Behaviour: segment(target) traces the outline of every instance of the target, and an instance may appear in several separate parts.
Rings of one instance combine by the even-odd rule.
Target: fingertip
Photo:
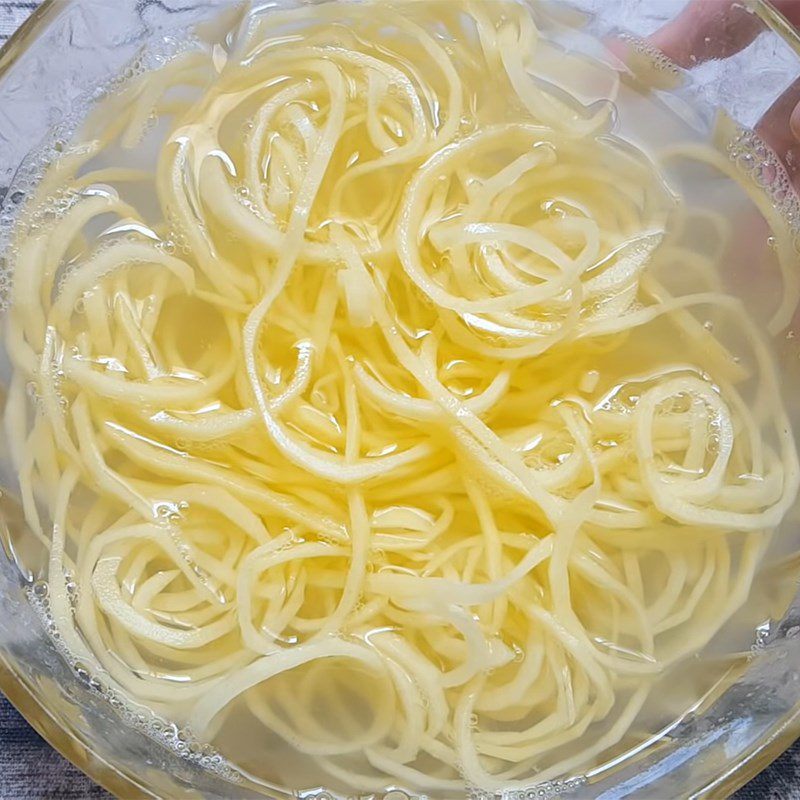
[[[763,29],[763,24],[758,17],[748,11],[741,2],[733,0],[691,0],[678,15],[648,37],[650,41],[676,64],[686,69],[690,69],[708,60],[728,58],[749,45]],[[799,5],[800,0],[791,0]]]
[[[617,59],[624,64],[628,57],[629,47],[625,41],[616,36],[610,36],[603,39],[603,43],[608,51]]]

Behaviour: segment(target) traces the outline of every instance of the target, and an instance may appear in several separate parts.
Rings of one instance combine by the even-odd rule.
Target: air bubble
[[[649,67],[655,71],[666,73],[673,76],[679,75],[680,71],[678,66],[660,50],[655,47],[646,40],[630,34],[622,33],[617,37],[628,44],[633,52],[640,56],[645,58]]]
[[[764,190],[769,197],[773,207],[794,228],[800,216],[798,209],[798,200],[791,188],[791,182],[782,162],[756,133],[751,130],[740,128],[728,144],[727,152],[732,161],[753,181]],[[776,246],[768,240],[770,247]],[[775,237],[769,237],[773,242]]]

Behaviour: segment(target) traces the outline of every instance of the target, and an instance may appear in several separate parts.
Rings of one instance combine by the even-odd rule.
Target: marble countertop
[[[112,797],[93,782],[40,738],[6,699],[0,696],[0,800],[104,800]],[[734,800],[800,800],[800,741],[780,758],[736,794]],[[0,43],[1,45],[40,3],[35,0],[20,2],[0,0]],[[665,0],[674,4],[679,8],[682,0]],[[135,0],[113,0],[117,2],[132,2]]]

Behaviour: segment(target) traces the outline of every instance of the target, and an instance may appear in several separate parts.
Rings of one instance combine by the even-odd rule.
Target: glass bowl
[[[0,688],[42,736],[101,785],[121,797],[218,798],[264,797],[245,781],[230,783],[222,770],[206,770],[190,752],[164,746],[165,732],[147,729],[143,721],[122,716],[79,667],[67,663],[46,632],[34,608],[31,578],[20,566],[31,543],[15,498],[14,477],[0,474]],[[717,692],[629,759],[531,791],[500,793],[503,800],[544,797],[605,798],[725,797],[774,760],[800,733],[800,594],[773,598],[774,615],[757,626],[755,641]],[[0,213],[8,219],[25,200],[25,187],[18,179],[33,148],[40,160],[73,127],[86,104],[143,50],[169,48],[195,26],[208,24],[240,5],[230,0],[46,0],[0,52]],[[636,77],[669,102],[693,109],[699,128],[710,130],[716,109],[722,108],[742,126],[753,126],[782,90],[800,73],[800,36],[766,1],[742,0],[764,29],[756,43],[729,60],[706,63],[688,79],[671,65],[651,60],[649,73]],[[653,55],[641,40],[681,8],[678,0],[576,0],[572,4],[554,3],[553,13],[567,31],[587,27],[595,35],[619,34],[631,54],[647,59]],[[800,346],[790,338],[777,349],[787,387],[797,378]],[[0,362],[0,403],[4,402],[8,365]],[[800,572],[796,556],[784,555],[780,568]],[[394,790],[380,800],[400,800],[407,795]],[[795,531],[800,520],[795,512],[788,523]],[[331,798],[325,791],[302,797]],[[796,423],[800,409],[789,409]]]

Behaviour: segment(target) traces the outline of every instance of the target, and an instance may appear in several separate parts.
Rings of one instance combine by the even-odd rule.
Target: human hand
[[[677,16],[648,38],[649,43],[681,68],[690,69],[708,60],[728,58],[751,44],[763,29],[762,21],[741,3],[734,0],[691,0]],[[772,104],[759,123],[756,129],[760,136],[775,152],[785,165],[794,184],[800,186],[800,79],[798,79]],[[800,0],[773,0],[773,4],[792,24],[800,26]]]

